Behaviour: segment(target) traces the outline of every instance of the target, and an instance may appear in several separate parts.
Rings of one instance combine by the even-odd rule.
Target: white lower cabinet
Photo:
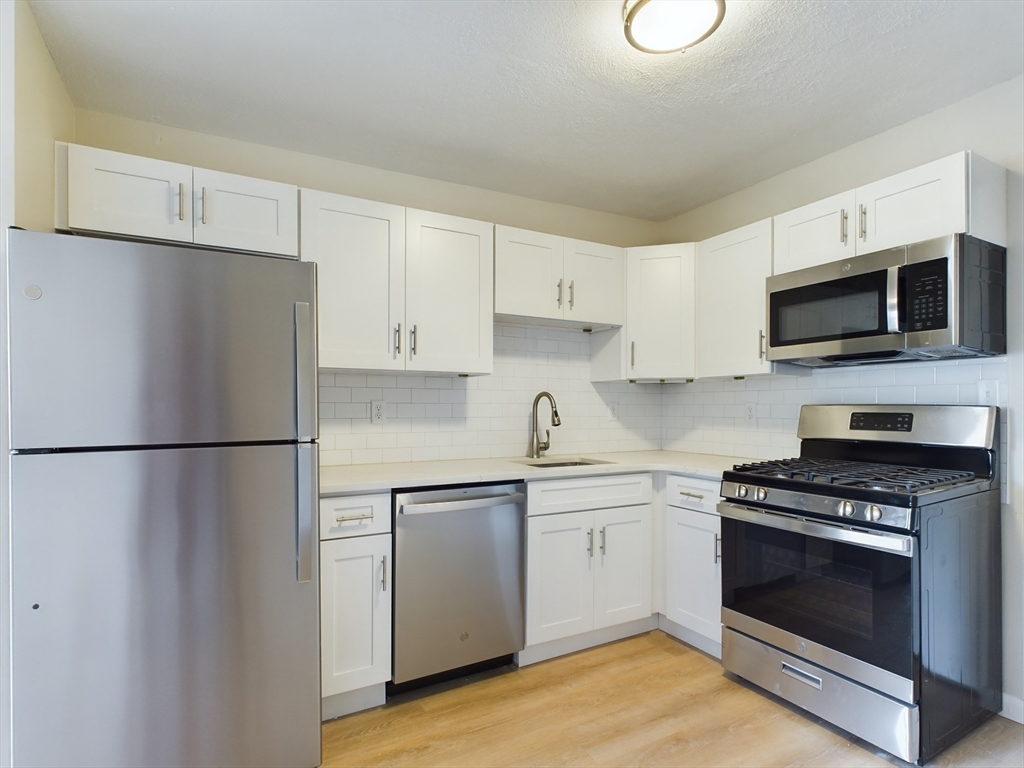
[[[652,552],[651,547],[651,504],[529,517],[527,532],[527,647],[651,615]]]
[[[666,615],[668,619],[717,643],[721,644],[721,528],[719,515],[668,505],[666,512],[666,539],[665,543],[667,584],[666,597]]]
[[[386,682],[391,678],[391,645],[392,611],[391,607],[392,551],[392,536],[384,534],[322,541],[320,547],[321,611],[321,656],[322,696],[326,697]]]

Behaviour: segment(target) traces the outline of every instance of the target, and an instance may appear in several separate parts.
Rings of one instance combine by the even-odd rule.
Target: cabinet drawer
[[[717,514],[716,507],[720,497],[720,482],[697,478],[673,475],[669,475],[666,484],[666,502],[668,506],[680,507],[707,513]]]
[[[369,495],[330,497],[320,498],[320,539],[325,540],[391,532],[391,493]]]
[[[650,503],[652,499],[652,480],[650,474],[632,474],[532,482],[528,483],[527,512],[529,516],[544,515],[583,510],[590,510]]]

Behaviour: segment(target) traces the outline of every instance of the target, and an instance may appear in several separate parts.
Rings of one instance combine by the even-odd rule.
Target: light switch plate
[[[979,382],[978,395],[978,404],[986,406],[994,406],[998,405],[998,380],[983,380]]]

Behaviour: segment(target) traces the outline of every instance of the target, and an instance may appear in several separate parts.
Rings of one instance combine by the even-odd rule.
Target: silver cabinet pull
[[[781,672],[818,690],[822,690],[822,679],[796,667],[787,663],[782,662]]]
[[[588,530],[588,543],[587,550],[590,557],[593,558],[594,550],[594,532],[593,528]]]
[[[600,549],[602,554],[606,554],[606,526],[602,526],[600,530]]]
[[[705,498],[703,494],[699,494],[687,491],[679,491],[679,495],[697,499],[702,500]]]
[[[207,223],[207,189],[203,186],[201,196],[201,223],[206,226]]]
[[[410,347],[412,355],[417,355],[417,325],[414,324],[410,332]]]
[[[569,307],[571,311],[574,306],[574,280],[570,281],[569,288]]]
[[[714,534],[714,563],[718,563],[721,558],[721,542],[722,540],[720,534]]]
[[[763,359],[765,356],[764,341],[765,343],[765,335],[763,330],[759,330],[759,359]]]
[[[859,237],[865,241],[867,232],[866,228],[867,208],[862,203],[859,207]]]
[[[635,341],[633,341],[630,346],[631,362],[631,368],[635,368]]]
[[[184,221],[184,184],[179,182],[179,204],[178,217],[180,221]]]
[[[382,591],[387,591],[387,556],[383,554],[382,559],[382,577],[381,579]]]
[[[395,335],[395,351],[397,355],[401,355],[402,324],[398,323],[396,328]]]
[[[557,299],[558,307],[561,308],[563,303],[563,284],[564,280],[560,279],[557,284]]]
[[[368,514],[342,516],[336,516],[335,520],[337,524],[342,524],[346,522],[365,520],[372,520],[374,516],[373,512]]]
[[[848,217],[845,209],[841,209],[840,214],[840,242],[845,244],[847,240],[847,225]]]

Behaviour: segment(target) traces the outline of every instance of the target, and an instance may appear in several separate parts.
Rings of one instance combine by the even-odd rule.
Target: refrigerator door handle
[[[295,302],[295,332],[296,366],[295,370],[297,438],[301,443],[315,439],[317,430],[316,358],[315,344],[316,343],[310,304],[306,302]]]
[[[315,443],[297,444],[297,462],[296,551],[297,581],[301,583],[311,582],[313,575],[313,556],[316,543],[317,528],[315,519],[318,513],[319,499],[317,475],[318,466]]]

